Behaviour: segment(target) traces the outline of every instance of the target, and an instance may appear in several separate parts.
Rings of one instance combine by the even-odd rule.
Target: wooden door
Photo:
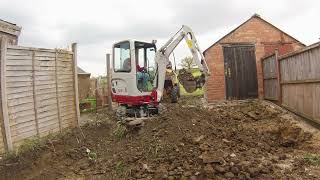
[[[255,51],[254,46],[248,45],[234,45],[230,46],[223,46],[224,58],[225,71],[226,93],[226,97],[228,100],[239,99],[257,98],[258,96],[257,72],[256,68],[256,64]]]

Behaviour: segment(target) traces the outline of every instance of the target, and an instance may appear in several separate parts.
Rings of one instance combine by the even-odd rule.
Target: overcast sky
[[[189,25],[196,35],[201,48],[204,50],[224,35],[256,13],[265,19],[307,45],[319,41],[320,35],[320,24],[318,20],[320,16],[320,1],[316,0],[227,0],[220,1],[211,0],[90,0],[0,0],[0,18],[22,26],[22,32],[18,43],[23,46],[29,46],[51,48],[65,48],[72,42],[78,42],[78,65],[86,71],[96,75],[105,75],[105,54],[111,51],[112,44],[117,41],[130,38],[148,41],[154,39],[158,40],[157,46],[159,47],[184,24]],[[182,43],[175,52],[176,58],[180,59],[191,54],[187,51],[186,46]]]

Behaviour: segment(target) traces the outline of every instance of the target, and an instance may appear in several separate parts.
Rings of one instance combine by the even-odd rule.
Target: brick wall
[[[233,44],[237,43],[248,44],[254,44],[255,46],[256,62],[257,70],[258,88],[259,98],[263,98],[263,88],[262,69],[260,59],[267,54],[273,52],[277,48],[279,49],[281,54],[284,54],[298,49],[304,46],[304,45],[292,38],[268,23],[258,17],[254,16],[235,30],[226,36],[218,42],[213,46],[206,50],[205,54],[206,60],[211,71],[212,75],[210,76],[206,86],[206,97],[209,102],[220,100],[224,100],[226,96],[225,87],[224,67],[223,44]]]

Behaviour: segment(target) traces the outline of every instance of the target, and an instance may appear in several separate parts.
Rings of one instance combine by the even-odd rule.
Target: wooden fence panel
[[[33,72],[32,68],[33,62],[33,55],[32,51],[19,51],[12,47],[7,47],[6,66],[6,75],[5,79],[7,83],[13,84],[16,82],[26,83],[25,86],[19,86],[17,89],[21,90],[16,92],[16,88],[7,88],[6,90],[7,96],[9,120],[10,124],[10,128],[12,139],[13,145],[18,145],[23,139],[31,137],[37,135],[37,129],[36,124],[34,103],[33,92]],[[8,67],[19,67],[21,70],[9,70]],[[24,71],[23,67],[27,67],[32,67],[25,70]],[[6,85],[9,86],[9,84]]]
[[[26,138],[47,136],[50,133],[61,132],[64,128],[73,127],[78,124],[78,118],[77,114],[78,106],[76,101],[77,93],[75,90],[75,75],[74,67],[77,65],[74,56],[75,52],[64,50],[57,50],[33,48],[14,46],[1,47],[1,52],[5,52],[1,57],[1,103],[0,153],[4,153],[5,149],[12,150],[18,147]],[[4,128],[6,122],[8,122],[7,128]]]
[[[293,111],[314,121],[320,123],[320,108],[319,104],[320,100],[320,42],[296,53],[281,57],[280,58],[281,88],[282,86],[282,105]]]
[[[277,70],[277,65],[276,54],[274,54],[267,57],[262,60],[263,72],[264,94],[264,98],[270,100],[277,100],[278,98],[278,89]]]

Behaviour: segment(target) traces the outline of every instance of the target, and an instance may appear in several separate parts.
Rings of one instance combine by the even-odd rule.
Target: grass
[[[199,89],[198,89],[195,91],[191,93],[186,92],[186,91],[180,83],[180,94],[183,96],[201,96],[205,93],[204,92],[203,88]],[[197,77],[201,75],[201,71],[200,73],[199,69],[193,69],[191,70],[194,77]]]
[[[318,155],[308,154],[304,156],[305,163],[306,162],[314,166],[320,166],[320,156]]]
[[[88,98],[84,99],[80,101],[80,109],[81,113],[88,112],[90,112],[96,109],[96,99],[94,98]],[[90,109],[85,109],[81,108],[81,104],[87,104],[85,103],[89,103],[91,107]]]
[[[14,159],[19,157],[22,153],[30,151],[35,151],[40,149],[43,145],[46,140],[53,138],[53,136],[49,134],[48,137],[43,138],[35,137],[30,138],[23,141],[23,142],[19,147],[19,148],[13,151],[11,151],[5,154],[4,157],[6,159]]]
[[[124,163],[122,161],[118,161],[116,164],[115,168],[116,172],[121,174],[122,172],[123,174],[124,168]]]
[[[122,123],[118,122],[116,127],[113,133],[118,140],[119,140],[125,137],[127,132],[127,129],[126,128]]]
[[[27,152],[31,152],[41,150],[46,144],[48,142],[52,143],[52,140],[61,138],[67,134],[70,133],[70,130],[67,130],[61,133],[50,133],[47,135],[43,137],[34,136],[24,140],[22,144],[19,147],[12,151],[8,152],[4,154],[4,159],[14,159],[18,158],[23,154]],[[52,146],[54,149],[53,143]]]

